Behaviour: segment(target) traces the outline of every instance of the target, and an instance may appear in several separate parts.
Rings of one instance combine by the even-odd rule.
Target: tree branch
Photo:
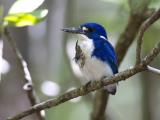
[[[148,9],[144,9],[143,12],[135,12],[137,13],[132,12],[129,18],[128,23],[124,31],[120,36],[118,40],[118,42],[116,46],[116,51],[118,59],[118,64],[119,66],[125,56],[126,53],[128,49],[132,43],[136,36],[137,32],[139,29],[142,23],[152,14],[153,10]],[[101,91],[101,93],[97,93],[96,96],[94,103],[94,108],[96,108],[97,109],[93,109],[91,116],[91,120],[104,120],[105,118],[105,111],[109,97],[108,93],[104,91]],[[102,104],[99,104],[100,103]]]
[[[13,51],[14,52],[19,65],[21,68],[24,78],[25,86],[24,84],[23,88],[26,92],[31,105],[33,106],[34,105],[38,103],[38,99],[33,88],[33,85],[31,76],[28,68],[27,65],[26,61],[24,60],[18,48],[17,47],[15,42],[10,35],[10,34],[7,28],[4,28],[4,36],[6,37],[10,44]],[[37,118],[38,116],[39,120],[44,120],[44,116],[40,113],[42,112],[36,112],[37,114]]]
[[[108,117],[104,114],[107,106],[106,105],[108,104],[109,96],[107,92],[103,89],[102,89],[98,91],[97,91],[95,95],[95,99],[93,104],[94,106],[93,105],[93,110],[91,114],[91,120],[106,120],[106,117]]]
[[[137,13],[131,14],[129,18],[128,23],[124,31],[120,36],[116,45],[116,47],[115,47],[118,59],[118,64],[119,66],[122,61],[128,50],[128,49],[134,40],[140,27],[145,20],[150,17],[153,11],[152,10],[148,10],[143,13]]]
[[[35,112],[43,110],[49,108],[54,107],[67,101],[77,97],[85,95],[93,91],[101,88],[107,85],[115,83],[120,81],[125,80],[130,77],[136,74],[137,73],[147,70],[147,66],[160,52],[160,41],[152,50],[142,61],[141,63],[137,65],[132,68],[126,70],[108,78],[102,80],[96,81],[91,81],[91,83],[80,87],[80,88],[75,89],[68,92],[54,99],[51,99],[33,106],[29,109],[25,111],[7,119],[8,120],[18,120]]]
[[[160,70],[155,68],[148,65],[147,68],[147,70],[158,75],[160,75]]]
[[[160,42],[158,42],[155,47],[154,47],[150,53],[151,54],[149,54],[142,60],[142,64],[146,65],[147,66],[152,60],[153,62],[154,57],[155,57],[159,54],[160,50],[159,47],[160,49]]]
[[[139,30],[139,32],[137,37],[137,41],[136,56],[136,64],[139,64],[141,61],[141,50],[143,39],[144,33],[148,28],[150,26],[160,18],[160,9],[159,9],[151,15],[152,16],[148,18],[142,25]]]

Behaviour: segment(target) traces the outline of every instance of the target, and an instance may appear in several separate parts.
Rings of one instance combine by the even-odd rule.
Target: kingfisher
[[[93,80],[101,80],[107,77],[109,77],[117,73],[118,73],[118,67],[117,56],[113,47],[109,41],[108,40],[107,33],[104,27],[101,25],[97,23],[84,23],[77,27],[66,28],[62,29],[65,32],[76,34],[78,35],[78,39],[75,46],[76,53],[75,54],[75,61],[78,65],[85,79],[90,81]],[[116,91],[117,83],[116,83],[104,86],[104,88],[110,94],[115,95]]]

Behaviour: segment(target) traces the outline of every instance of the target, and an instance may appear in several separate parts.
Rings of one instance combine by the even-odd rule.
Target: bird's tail
[[[113,83],[115,84],[111,84],[103,87],[105,88],[103,89],[107,90],[108,93],[114,95],[115,95],[116,91],[117,83]]]

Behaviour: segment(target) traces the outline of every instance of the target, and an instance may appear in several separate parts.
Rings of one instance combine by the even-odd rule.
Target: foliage
[[[24,13],[19,13],[11,14],[7,15],[4,19],[5,22],[4,23],[5,27],[6,25],[8,26],[12,26],[21,27],[34,25],[44,20],[48,12],[47,9],[43,9],[41,10],[36,10],[32,12]]]
[[[43,0],[17,0],[11,7],[9,11],[7,16],[4,17],[4,21],[3,25],[6,27],[11,26],[18,27],[22,27],[34,25],[44,20],[46,17],[48,13],[48,10],[46,9],[38,9],[38,7],[45,1]]]

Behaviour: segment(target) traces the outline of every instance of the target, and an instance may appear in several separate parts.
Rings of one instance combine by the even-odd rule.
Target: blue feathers
[[[94,44],[94,46],[95,48],[92,54],[92,56],[94,56],[103,61],[104,62],[108,63],[112,69],[112,70],[114,74],[118,73],[117,60],[117,59],[114,49],[110,43],[108,41],[101,38],[98,39],[98,41],[96,37],[95,41],[93,38]]]
[[[104,62],[108,63],[112,69],[112,70],[114,74],[118,73],[117,61],[117,57],[114,49],[110,43],[109,42],[107,37],[107,33],[103,27],[99,24],[95,23],[85,23],[80,26],[81,28],[85,27],[89,29],[87,30],[90,32],[85,32],[85,34],[88,38],[92,39],[94,44],[94,48],[95,48],[92,54],[92,56],[94,56],[103,61]]]
[[[80,25],[81,28],[85,27],[89,29],[90,31],[91,29],[91,32],[87,32],[85,33],[86,35],[87,36],[92,39],[93,38],[97,36],[101,36],[100,35],[106,38],[107,40],[108,38],[107,37],[107,33],[103,27],[104,26],[99,25],[101,24],[93,23],[87,23]]]
[[[63,31],[75,34],[78,34],[79,38],[77,43],[76,45],[81,51],[81,53],[79,57],[78,55],[77,63],[79,66],[84,76],[87,80],[100,80],[105,77],[108,77],[114,74],[118,73],[117,57],[113,47],[112,46],[109,42],[107,37],[107,33],[104,28],[100,24],[94,23],[86,23],[79,26],[81,27],[78,28],[67,28],[63,29]],[[116,88],[117,84],[115,83],[113,84],[111,84],[104,87],[104,89],[108,91],[108,93],[112,94],[113,96],[116,92]],[[78,53],[77,50],[76,53]]]

